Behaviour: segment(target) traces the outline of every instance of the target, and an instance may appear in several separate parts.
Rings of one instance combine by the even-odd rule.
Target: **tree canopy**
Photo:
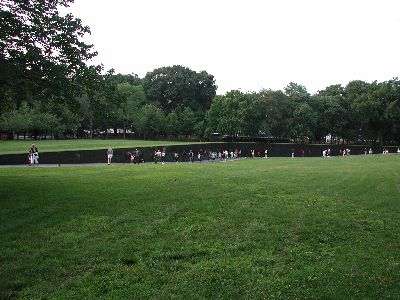
[[[175,65],[176,66],[158,68],[151,72],[147,73],[143,80],[143,84],[146,97],[148,101],[160,106],[168,113],[179,107],[190,107],[193,111],[206,112],[210,105],[212,100],[216,94],[216,88],[215,81],[213,76],[204,71],[198,73],[186,67]]]
[[[85,77],[91,68],[99,71],[100,67],[88,67],[87,62],[97,54],[91,45],[85,44],[82,40],[84,35],[90,33],[89,27],[83,25],[81,20],[70,14],[61,15],[59,11],[60,7],[67,7],[73,0],[24,1],[10,0],[0,1],[0,97],[2,105],[10,98],[19,105],[24,101],[31,102],[40,99],[48,98],[69,99],[78,92],[78,88],[75,84],[79,77]]]

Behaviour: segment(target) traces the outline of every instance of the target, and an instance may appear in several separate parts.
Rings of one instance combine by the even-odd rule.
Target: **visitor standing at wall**
[[[107,163],[109,166],[112,162],[113,154],[113,150],[110,146],[107,151]]]
[[[39,155],[38,150],[38,148],[34,145],[36,144],[32,144],[31,148],[30,148],[28,156],[29,164],[31,166],[38,164]]]
[[[192,150],[190,150],[189,155],[190,162],[194,163],[192,162],[194,162],[194,154]]]

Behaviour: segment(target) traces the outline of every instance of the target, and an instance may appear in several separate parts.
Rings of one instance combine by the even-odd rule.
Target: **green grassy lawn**
[[[113,148],[145,147],[177,145],[192,144],[199,144],[195,142],[160,141],[140,140],[123,140],[111,139],[107,140],[101,139],[76,139],[74,140],[24,140],[0,141],[0,155],[5,154],[27,153],[33,143],[37,146],[40,152],[52,152],[74,150],[83,150],[106,149],[111,146]]]
[[[398,299],[400,292],[400,155],[332,158],[302,158],[250,159],[227,163],[106,166],[102,167],[21,168],[0,168],[0,297],[71,299],[92,298],[219,299],[258,298],[302,299],[313,298],[336,299]]]

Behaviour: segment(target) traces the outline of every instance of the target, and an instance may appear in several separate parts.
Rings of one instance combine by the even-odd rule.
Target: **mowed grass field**
[[[40,152],[52,152],[76,150],[84,150],[107,149],[108,147],[117,148],[127,148],[142,147],[163,146],[180,145],[191,144],[198,144],[195,142],[160,141],[120,139],[111,139],[107,140],[103,139],[71,139],[67,140],[22,140],[0,141],[0,155],[7,154],[28,153],[29,150],[32,144],[35,144]]]
[[[0,297],[67,299],[95,298],[210,299],[302,299],[313,298],[336,299],[400,299],[400,155],[376,155],[329,158],[303,158],[246,159],[227,163],[106,166],[102,167],[22,168],[0,169]]]

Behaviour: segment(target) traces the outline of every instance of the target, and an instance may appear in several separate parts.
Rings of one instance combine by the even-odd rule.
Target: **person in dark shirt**
[[[190,150],[189,155],[190,162],[194,163],[192,162],[194,162],[194,154],[192,150]]]

